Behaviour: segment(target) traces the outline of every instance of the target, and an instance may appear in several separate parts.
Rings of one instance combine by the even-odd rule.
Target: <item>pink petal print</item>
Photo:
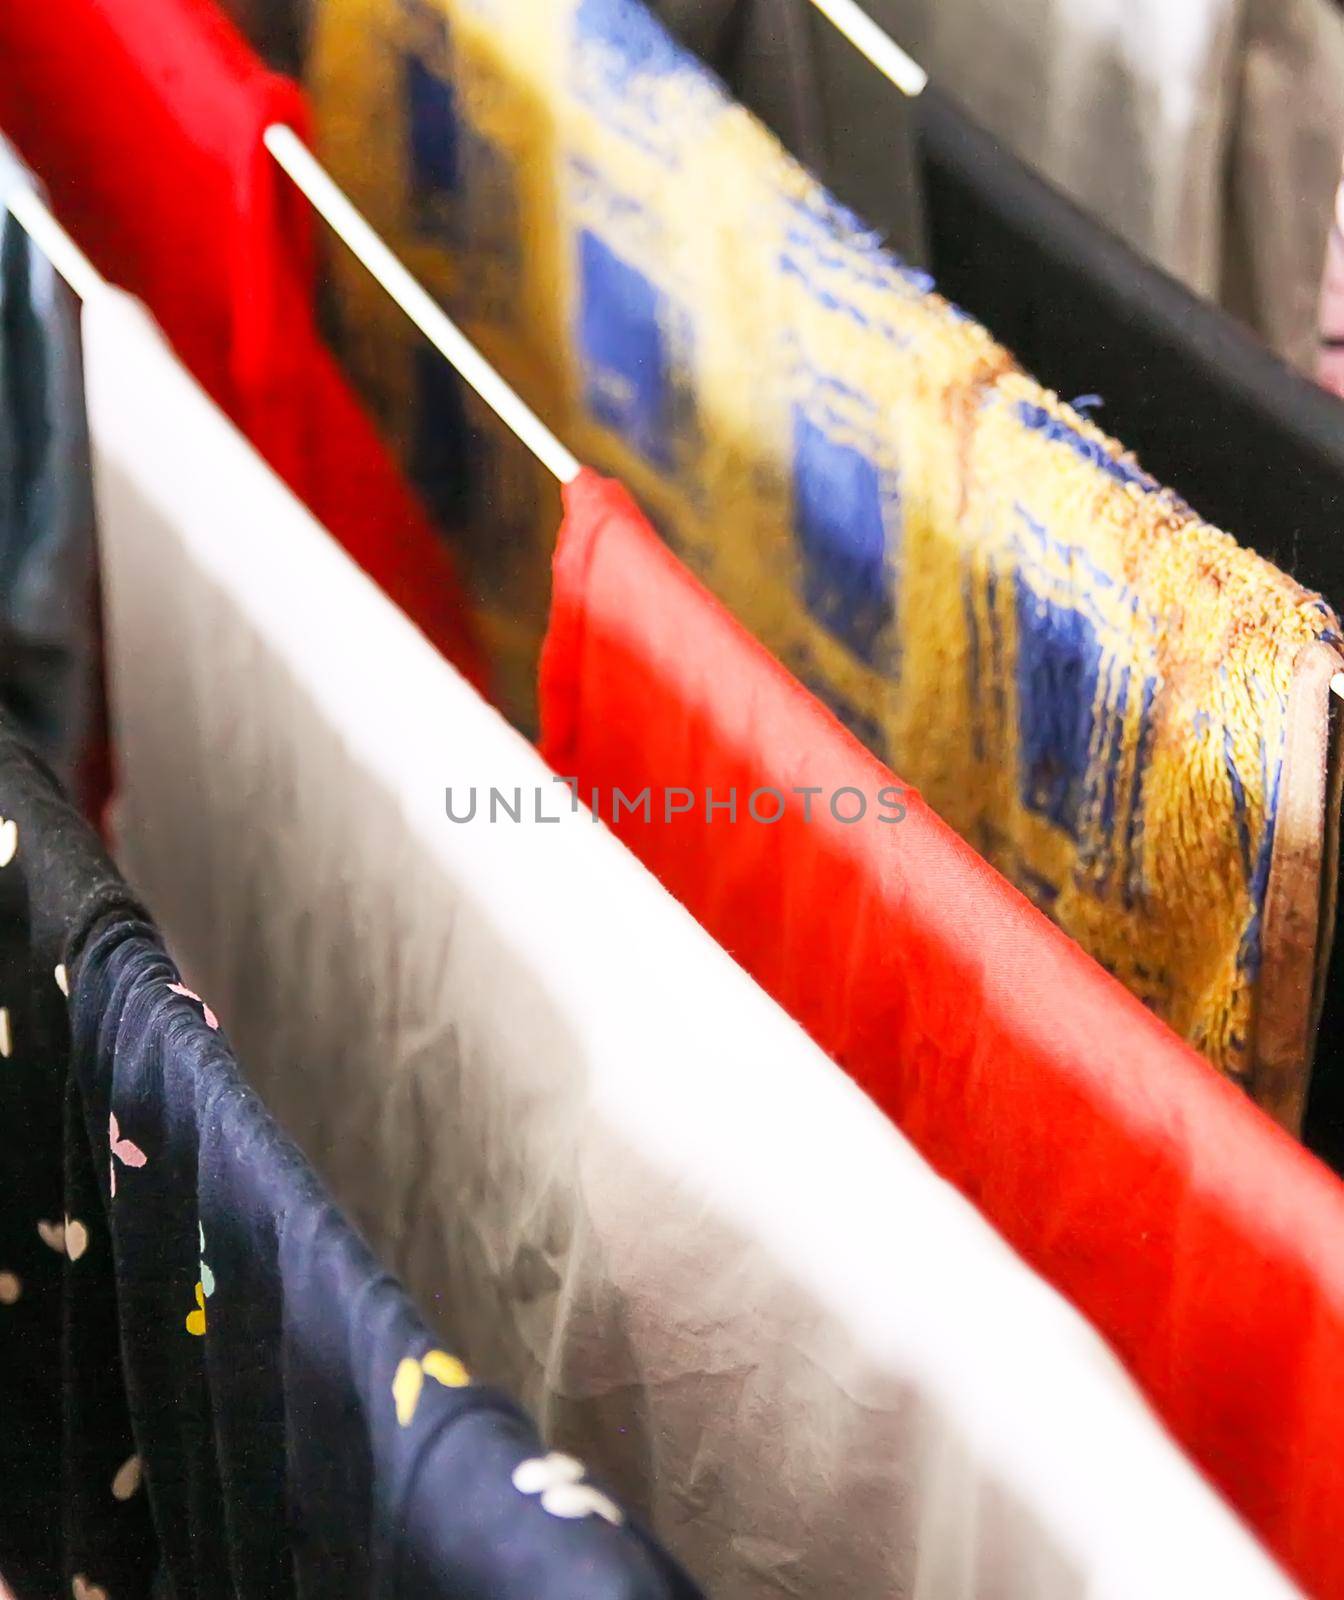
[[[110,1113],[109,1118],[109,1140],[111,1155],[114,1159],[110,1159],[110,1194],[115,1198],[116,1190],[116,1161],[119,1160],[128,1167],[139,1168],[146,1165],[147,1156],[132,1140],[121,1138],[119,1127],[115,1113]]]
[[[169,991],[182,997],[195,1001],[202,1006],[203,1016],[207,1026],[213,1030],[218,1030],[218,1019],[209,1006],[196,993],[179,983],[167,984]]]
[[[109,1116],[109,1139],[111,1148],[119,1160],[128,1166],[138,1168],[146,1164],[147,1158],[144,1152],[132,1141],[121,1137],[118,1123],[115,1114]]]

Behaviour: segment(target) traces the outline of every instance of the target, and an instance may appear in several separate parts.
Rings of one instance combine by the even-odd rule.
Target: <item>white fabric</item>
[[[103,554],[123,852],[131,872],[267,1098],[474,1372],[505,1384],[535,1412],[551,1440],[594,1463],[716,1597],[1185,1600],[1198,1593],[1262,1600],[1294,1593],[1170,1442],[1099,1339],[919,1159],[899,1134],[602,827],[575,813],[532,749],[488,708],[334,546],[177,366],[135,305],[118,297],[85,313],[87,383]],[[526,819],[539,786],[553,823],[488,821],[489,786],[523,792]],[[446,785],[462,815],[469,785],[481,791],[471,825],[447,819]]]

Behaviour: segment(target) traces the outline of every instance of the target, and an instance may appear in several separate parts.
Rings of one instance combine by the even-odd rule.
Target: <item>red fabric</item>
[[[331,533],[443,651],[474,678],[480,674],[450,553],[412,497],[317,334],[312,297],[313,221],[309,208],[263,147],[260,136],[271,121],[285,122],[305,137],[309,118],[297,87],[263,68],[212,0],[0,0],[0,125],[48,188],[56,213],[106,276],[145,301],[189,369]]]
[[[630,798],[652,785],[652,820],[624,809],[615,830],[738,961],[812,1033],[1020,1252],[1106,1335],[1180,1441],[1313,1594],[1344,1594],[1344,1187],[1086,956],[909,792],[900,824],[876,822],[878,793],[898,781],[717,604],[657,539],[622,488],[586,473],[570,489],[555,562],[552,621],[542,660],[543,754],[612,820],[614,788]],[[821,787],[809,825],[798,796],[774,826],[746,817],[747,796],[763,788]],[[832,820],[828,797],[847,786],[865,795],[869,818],[851,826]],[[661,789],[674,784],[696,792],[696,812],[667,821]],[[738,822],[721,809],[705,821],[705,790],[721,801],[737,788]],[[756,813],[770,817],[778,802],[761,796]],[[994,1339],[993,1307],[986,1306],[984,1337]]]

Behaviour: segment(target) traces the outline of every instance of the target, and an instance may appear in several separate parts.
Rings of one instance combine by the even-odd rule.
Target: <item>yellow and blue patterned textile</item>
[[[1031,382],[992,339],[884,251],[632,0],[318,0],[310,77],[324,158],[372,221],[575,452],[630,485],[667,541],[769,648],[978,848],[1128,986],[1228,1072],[1253,1086],[1262,938],[1296,664],[1305,645],[1337,642],[1335,619],[1319,599],[1194,516],[1082,417]],[[347,351],[418,476],[457,530],[477,588],[504,708],[526,727],[559,502],[543,472],[473,404],[378,288],[348,261],[338,268]]]

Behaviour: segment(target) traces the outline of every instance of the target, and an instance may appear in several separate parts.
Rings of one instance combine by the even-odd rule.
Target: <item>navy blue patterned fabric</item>
[[[0,1113],[13,1137],[0,1180],[0,1578],[22,1600],[168,1600],[357,1600],[694,1600],[695,1587],[573,1458],[548,1452],[528,1418],[505,1396],[476,1382],[451,1352],[437,1348],[404,1292],[378,1265],[241,1077],[213,1013],[183,983],[147,917],[48,772],[0,715]]]
[[[115,1284],[96,1265],[108,1260],[109,1242],[77,1090],[71,1078],[63,951],[68,937],[114,906],[124,915],[140,912],[94,835],[63,797],[52,774],[26,746],[15,724],[0,716],[0,1118],[11,1136],[0,1172],[0,1556],[0,1576],[22,1600],[64,1594],[96,1564],[108,1595],[143,1594],[155,1564],[155,1539],[142,1496],[133,1489],[139,1473],[119,1354]],[[78,1600],[100,1600],[95,1589]]]
[[[442,1597],[446,1600],[666,1600],[695,1593],[689,1583],[570,1458],[548,1455],[530,1422],[505,1396],[475,1383],[452,1355],[436,1348],[408,1300],[332,1206],[309,1168],[241,1079],[213,1015],[185,987],[150,926],[132,913],[112,912],[101,918],[72,969],[73,1050],[89,1134],[109,1211],[127,1383],[153,1512],[176,1596]]]

